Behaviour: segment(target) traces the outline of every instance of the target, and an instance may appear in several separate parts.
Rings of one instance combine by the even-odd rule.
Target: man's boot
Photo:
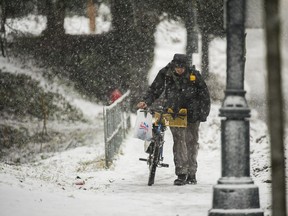
[[[177,186],[185,185],[187,182],[186,183],[187,179],[187,175],[185,174],[181,174],[177,176],[179,177],[174,181],[174,185],[179,185]]]
[[[195,175],[191,175],[189,174],[186,181],[187,181],[187,184],[197,184],[196,175],[194,174]]]

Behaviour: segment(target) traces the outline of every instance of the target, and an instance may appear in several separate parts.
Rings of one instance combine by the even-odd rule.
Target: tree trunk
[[[150,54],[154,52],[154,36],[153,34],[156,26],[153,22],[154,18],[153,14],[149,14],[144,10],[145,4],[144,2],[127,0],[121,1],[111,0],[112,25],[116,47],[114,48],[113,52],[116,58],[115,62],[118,62],[119,66],[117,73],[114,77],[121,75],[120,69],[124,69],[122,73],[129,77],[129,81],[124,84],[131,90],[131,105],[135,104],[143,96],[143,92],[147,89],[147,75],[149,68],[147,63],[152,59]],[[116,85],[121,84],[121,79],[117,79]]]
[[[203,78],[206,79],[209,75],[209,36],[205,33],[203,31],[202,36],[202,47],[201,64],[201,70]]]
[[[185,23],[186,28],[187,32],[187,38],[186,53],[189,60],[189,66],[191,66],[192,68],[193,62],[193,53],[197,53],[198,51],[198,33],[196,30],[196,26],[197,22],[196,18],[197,16],[196,11],[196,5],[194,1],[188,1],[187,4],[187,9]]]
[[[281,79],[281,65],[280,42],[279,38],[280,34],[280,19],[278,10],[280,5],[278,0],[265,0],[265,14],[266,36],[267,57],[268,83],[268,92],[267,96],[268,104],[268,120],[270,137],[271,151],[272,177],[272,216],[286,216],[287,214],[286,204],[285,173],[284,138],[284,124],[283,103]]]
[[[65,33],[64,25],[65,13],[65,9],[66,5],[65,4],[65,0],[58,0],[52,1],[50,0],[46,0],[47,16],[47,26],[43,33],[49,36],[55,36],[64,35]]]
[[[0,41],[1,53],[3,57],[6,57],[6,48],[5,50],[6,44],[6,31],[5,26],[7,15],[6,4],[5,0],[1,0],[0,17],[1,21],[0,26]]]
[[[122,0],[124,1],[111,0],[111,12],[113,16],[112,23],[113,30],[117,31],[118,33],[125,34],[130,33],[131,29],[135,28],[134,27],[134,17],[133,6],[131,0]]]
[[[95,33],[96,31],[96,8],[95,4],[93,0],[88,0],[87,5],[87,14],[89,18],[89,29],[91,33]]]

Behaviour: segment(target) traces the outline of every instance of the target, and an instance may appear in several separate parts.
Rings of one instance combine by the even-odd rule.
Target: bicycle
[[[153,109],[149,108],[149,109],[142,111],[151,113],[153,117],[154,115],[155,121],[153,124],[152,131],[152,139],[149,148],[150,148],[149,155],[147,159],[143,158],[138,158],[142,161],[146,161],[149,167],[148,186],[153,186],[157,167],[164,167],[168,168],[170,164],[163,163],[163,159],[164,159],[163,155],[164,135],[165,129],[166,131],[166,126],[179,127],[187,127],[187,109],[182,109],[176,114],[170,109],[161,108],[157,109]]]

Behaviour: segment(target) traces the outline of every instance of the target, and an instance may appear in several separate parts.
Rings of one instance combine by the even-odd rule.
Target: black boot
[[[179,186],[184,185],[188,182],[186,182],[187,178],[187,175],[185,174],[181,174],[177,176],[179,177],[174,181],[174,185],[178,185]]]
[[[196,175],[195,174],[193,175],[188,175],[186,182],[187,180],[187,184],[197,184]]]

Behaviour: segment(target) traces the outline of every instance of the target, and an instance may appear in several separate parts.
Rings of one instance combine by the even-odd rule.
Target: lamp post
[[[221,122],[222,165],[222,175],[213,189],[213,205],[209,212],[209,216],[218,216],[222,215],[229,216],[263,216],[263,212],[260,208],[259,199],[259,192],[258,188],[250,177],[250,148],[249,135],[250,127],[248,118],[250,117],[250,110],[245,99],[244,82],[245,54],[245,0],[226,0],[226,20],[227,42],[227,75],[225,97],[220,112],[220,116],[224,118]]]

